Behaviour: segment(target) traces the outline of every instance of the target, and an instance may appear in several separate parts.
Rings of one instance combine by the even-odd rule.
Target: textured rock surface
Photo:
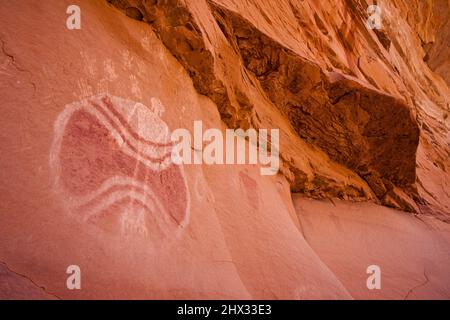
[[[382,9],[382,30],[369,30],[366,26],[368,1],[216,0],[112,0],[80,1],[82,30],[67,30],[65,22],[70,1],[20,1],[4,3],[0,9],[0,68],[1,116],[0,298],[254,298],[258,299],[450,298],[449,238],[450,186],[449,13],[448,1],[377,1]],[[261,176],[256,165],[186,165],[179,167],[167,163],[168,134],[177,127],[192,130],[194,120],[201,120],[206,128],[279,128],[282,166],[277,176]],[[366,289],[366,267],[377,263],[383,271],[383,290]],[[65,269],[74,263],[82,269],[82,290],[67,290]]]
[[[450,259],[450,229],[448,224],[425,217],[421,218],[412,218],[392,209],[378,206],[370,203],[358,204],[350,203],[339,200],[331,201],[320,201],[303,198],[298,196],[292,197],[297,210],[305,239],[348,290],[355,299],[449,299],[450,277],[448,270]],[[356,271],[370,265],[379,265],[382,273],[382,290],[367,290],[366,283],[367,275]]]

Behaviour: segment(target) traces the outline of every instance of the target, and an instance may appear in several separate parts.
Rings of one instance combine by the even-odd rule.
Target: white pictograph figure
[[[54,131],[54,139],[50,156],[50,163],[55,192],[60,194],[69,212],[86,222],[101,226],[105,230],[127,236],[150,236],[157,241],[163,241],[179,233],[188,222],[189,216],[189,194],[183,168],[171,162],[171,145],[169,128],[161,118],[164,108],[158,99],[152,98],[150,108],[143,104],[108,95],[103,94],[67,105],[55,122]]]

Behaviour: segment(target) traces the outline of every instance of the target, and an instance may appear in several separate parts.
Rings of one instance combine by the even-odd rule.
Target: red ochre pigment
[[[59,177],[59,184],[67,196],[81,200],[72,211],[81,216],[87,216],[90,222],[102,224],[104,229],[113,230],[120,229],[119,222],[123,214],[133,215],[144,211],[146,228],[151,230],[156,227],[147,225],[153,223],[159,224],[159,228],[177,229],[186,221],[188,198],[186,185],[181,167],[171,163],[160,167],[161,171],[153,169],[143,159],[159,165],[166,159],[170,157],[170,143],[166,144],[143,137],[129,125],[109,97],[105,96],[101,99],[85,101],[70,114],[63,131],[58,158],[60,170]],[[107,126],[91,111],[96,109],[120,135],[123,141],[122,146]],[[158,157],[148,156],[145,149],[152,147],[158,151]],[[132,155],[123,151],[124,144],[132,151]],[[119,120],[119,125],[107,117],[114,117]],[[109,178],[113,182],[101,187]],[[172,230],[160,230],[161,234],[166,234]],[[106,108],[111,112],[105,113]]]

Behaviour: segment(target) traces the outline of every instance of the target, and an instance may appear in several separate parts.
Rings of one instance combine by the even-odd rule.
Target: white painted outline
[[[60,152],[65,129],[72,115],[77,111],[82,110],[88,112],[107,128],[123,152],[154,171],[162,171],[172,164],[170,155],[165,161],[158,164],[143,158],[127,147],[119,133],[101,113],[91,106],[90,101],[96,101],[110,117],[121,132],[136,149],[148,156],[156,158],[160,155],[160,150],[167,148],[169,155],[171,147],[152,147],[135,140],[120,123],[118,119],[108,110],[103,106],[102,99],[106,97],[110,99],[114,108],[126,118],[122,110],[117,109],[117,105],[133,107],[128,116],[128,122],[138,109],[144,107],[146,112],[151,113],[167,129],[156,143],[170,143],[170,136],[167,126],[160,116],[164,110],[161,102],[157,98],[152,98],[152,109],[142,104],[103,93],[83,100],[67,104],[54,122],[54,135],[49,157],[49,164],[53,191],[64,196],[67,210],[71,212],[95,199],[112,188],[118,186],[127,186],[138,187],[144,190],[143,192],[129,191],[114,191],[101,201],[106,206],[96,205],[94,209],[89,210],[82,219],[83,223],[96,215],[113,203],[119,201],[125,197],[130,197],[141,201],[159,210],[167,223],[171,218],[153,191],[144,183],[127,176],[114,176],[104,181],[100,187],[92,194],[78,197],[70,194],[61,182],[61,173]],[[170,233],[176,237],[179,237],[184,228],[188,225],[190,218],[190,208],[191,200],[185,172],[183,166],[179,166],[186,193],[186,206],[183,220],[179,222],[175,232]],[[142,137],[138,129],[134,131],[143,138],[149,139],[149,137]],[[114,201],[112,195],[122,196]],[[160,229],[166,232],[166,227]]]

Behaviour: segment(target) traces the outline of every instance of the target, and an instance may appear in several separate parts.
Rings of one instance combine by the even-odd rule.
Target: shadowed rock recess
[[[0,123],[1,129],[0,190],[0,299],[446,299],[450,299],[450,31],[450,4],[448,0],[77,0],[76,6],[61,0],[5,0],[0,7]],[[227,129],[279,129],[280,168],[274,175],[261,175],[265,163],[223,164],[173,164],[171,133],[183,128],[194,141],[199,120],[204,134],[208,128],[225,134]],[[375,4],[381,8],[380,29],[368,28],[368,6]],[[78,267],[81,272],[81,290],[68,288],[67,276]],[[381,288],[371,289],[367,281],[374,266],[381,270]],[[191,144],[192,155],[201,155],[212,141]],[[67,27],[79,6],[81,29]]]
[[[376,197],[385,204],[415,212],[413,201],[403,193],[404,199],[395,190],[396,186],[413,195],[417,195],[414,185],[416,178],[416,152],[419,140],[419,127],[405,99],[385,93],[368,83],[364,84],[352,75],[322,69],[320,65],[303,57],[265,34],[239,14],[211,1],[207,1],[215,24],[220,28],[220,35],[233,52],[234,64],[241,66],[239,72],[248,74],[253,81],[252,86],[261,89],[264,96],[286,117],[300,138],[324,151],[330,158],[354,171],[369,185]],[[223,120],[229,127],[259,127],[252,117],[252,110],[257,101],[251,101],[243,89],[228,90],[235,85],[233,77],[224,77],[226,70],[217,71],[222,67],[217,61],[222,58],[208,47],[219,47],[218,40],[214,43],[191,12],[188,4],[180,0],[158,1],[132,1],[112,0],[108,1],[127,13],[132,10],[140,13],[139,16],[153,28],[164,44],[189,73],[198,92],[207,96],[215,102]],[[292,183],[292,191],[303,191],[296,186]],[[294,168],[293,172],[302,172],[301,168]],[[316,188],[330,187],[326,183]]]

